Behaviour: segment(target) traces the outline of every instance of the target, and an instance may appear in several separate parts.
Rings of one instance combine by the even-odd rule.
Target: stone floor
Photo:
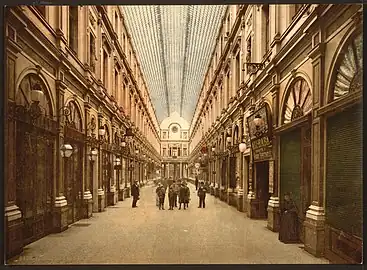
[[[131,199],[121,202],[101,213],[94,213],[92,218],[77,222],[64,232],[47,236],[25,247],[23,254],[9,263],[14,265],[27,264],[171,264],[316,264],[328,264],[328,260],[316,258],[304,251],[300,244],[284,244],[278,241],[278,234],[268,231],[265,220],[252,220],[232,207],[208,194],[206,201],[208,207],[204,209],[198,209],[198,199],[192,185],[190,185],[192,199],[188,210],[181,210],[167,211],[168,203],[166,199],[166,211],[158,210],[155,204],[155,188],[148,185],[142,189],[138,208],[131,208]]]

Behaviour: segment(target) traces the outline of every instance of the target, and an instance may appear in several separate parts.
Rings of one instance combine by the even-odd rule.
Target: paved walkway
[[[155,205],[155,188],[151,186],[143,187],[141,193],[141,199],[138,203],[138,208],[131,208],[131,198],[108,208],[104,213],[94,213],[92,218],[79,221],[62,233],[49,235],[25,247],[23,254],[18,258],[9,263],[14,264],[150,264],[154,263],[165,264],[229,264],[233,263],[246,264],[311,264],[328,263],[328,261],[314,257],[302,249],[299,244],[284,244],[278,241],[278,234],[269,231],[266,227],[266,221],[249,219],[232,207],[209,195],[206,200],[208,208],[198,209],[198,199],[194,191],[194,187],[190,185],[192,199],[188,210],[161,211]],[[169,209],[167,200],[165,209]]]

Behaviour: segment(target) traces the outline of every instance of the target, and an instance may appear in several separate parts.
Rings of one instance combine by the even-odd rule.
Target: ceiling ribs
[[[159,38],[160,50],[160,54],[163,66],[164,86],[165,90],[167,109],[167,113],[169,117],[170,113],[169,96],[168,90],[167,83],[167,76],[166,67],[165,62],[166,64],[165,57],[165,53],[163,41],[163,32],[162,28],[163,28],[162,24],[160,7],[159,5],[155,6],[157,17],[159,28]]]
[[[181,93],[180,108],[180,115],[182,118],[182,111],[184,95],[184,89],[186,85],[185,81],[187,72],[187,64],[188,58],[187,60],[188,52],[188,43],[190,31],[190,23],[191,17],[190,19],[191,13],[191,5],[189,5],[187,11],[186,25],[185,34],[185,45],[184,64],[182,72],[183,72],[182,77]]]

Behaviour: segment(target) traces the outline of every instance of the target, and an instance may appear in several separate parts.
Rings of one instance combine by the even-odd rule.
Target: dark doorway
[[[222,186],[226,188],[227,186],[227,181],[226,177],[227,169],[227,164],[226,159],[224,159],[222,160],[221,171],[221,186]]]
[[[267,161],[263,161],[265,162],[260,162],[256,163],[256,196],[258,199],[259,206],[258,210],[258,214],[259,218],[267,218],[268,215],[267,210],[268,202],[270,198],[269,189],[269,162]]]
[[[229,187],[233,189],[236,188],[236,157],[230,157],[230,167],[229,176],[230,180]]]

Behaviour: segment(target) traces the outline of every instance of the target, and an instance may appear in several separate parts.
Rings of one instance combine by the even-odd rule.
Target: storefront
[[[113,164],[113,160],[114,156],[110,142],[111,142],[110,133],[107,125],[104,126],[104,127],[106,131],[105,133],[105,137],[104,138],[105,142],[102,146],[102,187],[104,191],[105,197],[105,203],[104,207],[111,206],[109,205],[114,205],[114,192],[111,188],[113,181],[113,170],[114,172]]]
[[[43,81],[38,75],[32,73],[25,76],[20,83],[16,97],[14,108],[14,118],[9,125],[15,128],[15,138],[9,138],[9,161],[15,162],[16,200],[16,204],[22,213],[23,227],[23,244],[26,245],[43,237],[52,231],[52,222],[54,180],[55,151],[55,147],[57,132],[57,122],[52,120],[53,115],[50,97]],[[32,92],[37,92],[39,91],[43,93],[41,100],[35,100]]]
[[[328,103],[325,107],[326,137],[326,181],[325,208],[326,219],[325,242],[325,256],[334,263],[362,263],[363,202],[363,192],[362,131],[362,118],[363,108],[362,104],[363,44],[362,33],[354,33],[346,42],[337,58],[332,77],[331,87],[327,99]]]
[[[289,193],[297,208],[297,233],[300,241],[304,243],[304,228],[303,223],[305,219],[306,212],[311,203],[311,120],[312,98],[312,92],[307,81],[302,77],[296,77],[290,84],[289,88],[286,91],[286,95],[283,107],[281,111],[281,125],[277,130],[277,135],[280,139],[279,155],[280,169],[279,179],[280,185],[280,208],[282,208],[285,194]]]
[[[267,218],[268,211],[267,210],[268,202],[273,191],[272,188],[272,184],[269,185],[269,162],[272,158],[272,125],[270,108],[267,104],[263,104],[247,118],[252,152],[252,163],[254,167],[254,173],[252,181],[252,191],[254,194],[254,198],[250,200],[250,204],[248,207],[248,216],[252,218]]]
[[[71,224],[83,218],[83,206],[84,208],[83,199],[84,194],[83,191],[83,178],[84,140],[85,138],[83,133],[81,115],[74,100],[70,101],[64,110],[66,119],[65,123],[66,125],[64,133],[65,138],[64,141],[72,146],[73,152],[69,158],[64,158],[64,189],[68,207],[68,224]]]

